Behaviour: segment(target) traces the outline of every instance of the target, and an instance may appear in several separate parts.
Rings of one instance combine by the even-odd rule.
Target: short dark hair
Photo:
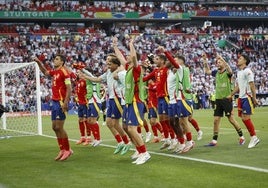
[[[250,62],[250,60],[249,56],[244,53],[241,54],[241,56],[246,60],[246,64],[247,66]]]
[[[163,54],[159,54],[158,56],[162,61],[163,59],[165,63],[167,60],[166,56]]]
[[[111,63],[116,64],[119,66],[121,65],[120,60],[116,57],[112,57],[110,61]]]
[[[61,61],[63,61],[63,66],[65,63],[66,59],[64,55],[62,54],[58,54],[54,57],[58,57],[56,56],[60,57]]]
[[[114,53],[109,53],[108,55],[107,53],[107,58],[108,56],[115,57],[116,59],[116,54]]]
[[[183,61],[184,65],[185,63],[185,57],[181,55],[177,54],[176,56],[175,54],[175,57]]]

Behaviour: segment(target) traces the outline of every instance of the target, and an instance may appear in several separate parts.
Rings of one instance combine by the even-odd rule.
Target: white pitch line
[[[169,157],[181,159],[195,161],[205,163],[220,165],[225,166],[232,167],[249,170],[260,172],[268,173],[268,169],[259,168],[250,166],[236,164],[221,162],[209,160],[195,158],[182,156],[174,154],[160,153],[152,151],[147,151],[151,154],[167,157]],[[111,145],[104,144],[100,144],[100,145],[105,147],[116,148],[115,146]],[[43,135],[43,136],[51,138],[56,138],[53,136]],[[78,140],[72,139],[68,139],[75,142]],[[130,150],[135,151],[134,149],[130,149]]]
[[[215,164],[225,166],[234,167],[244,169],[251,170],[255,171],[268,173],[268,169],[259,168],[255,167],[248,166],[235,164],[229,163],[220,162],[216,161],[208,160],[201,159],[188,157],[176,155],[175,154],[171,155],[173,154],[160,153],[151,151],[149,151],[149,153],[162,156],[166,156],[170,157],[183,159],[188,160],[200,162],[212,164]]]

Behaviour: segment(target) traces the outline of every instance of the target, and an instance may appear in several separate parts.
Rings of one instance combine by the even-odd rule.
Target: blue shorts
[[[120,119],[122,116],[123,110],[121,105],[121,101],[122,100],[118,99],[119,104],[113,99],[109,99],[108,104],[107,112],[106,116],[113,119]]]
[[[148,107],[144,102],[144,114],[148,112]]]
[[[178,104],[176,103],[174,104],[169,104],[168,111],[169,118],[170,117],[178,117]]]
[[[136,126],[143,125],[144,115],[144,107],[145,109],[144,103],[136,102],[134,102],[131,104],[126,105],[126,125]]]
[[[155,118],[159,117],[158,116],[157,113],[157,109],[155,108],[149,108],[148,117],[148,119]]]
[[[238,116],[241,117],[242,115],[243,114],[248,115],[252,115],[254,112],[254,105],[253,105],[251,97],[246,97],[248,98],[239,98],[238,101],[238,106],[237,104],[238,110]]]
[[[191,107],[193,110],[193,105],[194,103],[192,99],[186,99],[187,102]]]
[[[101,103],[94,103],[96,102],[88,104],[87,116],[90,117],[98,117],[99,115],[99,114],[101,107]]]
[[[52,107],[51,114],[51,118],[52,122],[54,120],[64,120],[66,119],[66,115],[65,114],[62,110],[60,103],[60,101],[56,101],[52,100]]]
[[[87,110],[88,112],[87,105],[85,104],[79,104],[78,107],[78,117],[81,118],[87,118]]]
[[[186,101],[184,100],[180,100],[177,102],[178,106],[178,117],[187,117],[191,115],[192,113],[192,109],[191,105]]]
[[[164,114],[168,115],[168,104],[169,102],[167,97],[162,97],[158,98],[158,112],[159,116],[160,114]]]

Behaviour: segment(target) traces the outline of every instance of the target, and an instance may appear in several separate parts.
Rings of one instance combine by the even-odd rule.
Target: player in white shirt
[[[237,76],[236,85],[233,91],[229,97],[230,99],[235,93],[239,92],[238,105],[237,103],[238,111],[238,115],[242,120],[246,127],[251,137],[250,144],[249,142],[248,148],[252,148],[256,146],[260,141],[260,140],[256,135],[254,125],[250,118],[254,111],[254,107],[258,105],[258,103],[256,97],[256,91],[254,81],[254,75],[252,71],[248,66],[250,62],[250,61],[249,57],[245,54],[241,54],[238,60],[237,65],[239,69],[238,73],[237,71]]]
[[[127,135],[121,126],[119,122],[119,121],[122,116],[122,114],[123,110],[121,105],[122,93],[121,89],[120,84],[117,80],[115,80],[113,76],[113,72],[121,65],[120,62],[117,57],[113,54],[109,54],[107,57],[106,61],[108,66],[108,70],[103,74],[97,78],[86,76],[85,75],[85,79],[89,79],[93,82],[101,82],[103,81],[107,83],[107,91],[109,98],[107,113],[106,123],[108,127],[114,136],[118,144],[117,143],[116,150],[114,151],[114,155],[120,152],[124,149],[126,145],[130,145],[129,139]]]

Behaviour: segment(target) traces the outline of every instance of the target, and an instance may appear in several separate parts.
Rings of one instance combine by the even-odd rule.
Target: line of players
[[[192,138],[190,123],[193,125],[197,132],[197,140],[202,139],[203,132],[200,129],[197,122],[192,116],[193,112],[190,73],[189,69],[185,64],[185,60],[183,56],[179,55],[173,56],[161,46],[158,48],[159,54],[153,57],[149,56],[147,60],[142,63],[143,75],[142,79],[144,84],[140,91],[144,93],[144,101],[148,114],[148,118],[154,137],[151,143],[156,143],[164,141],[160,149],[165,149],[172,150],[176,153],[187,152],[194,147],[194,142]],[[91,146],[97,146],[101,143],[98,122],[99,112],[101,108],[102,97],[100,83],[105,81],[107,85],[107,93],[109,100],[107,108],[107,114],[106,123],[108,127],[113,134],[118,144],[114,153],[120,153],[123,155],[130,149],[131,145],[125,126],[120,126],[119,120],[122,116],[123,125],[127,123],[124,120],[123,109],[125,105],[124,96],[126,87],[125,78],[126,73],[124,65],[128,65],[131,60],[129,57],[125,58],[117,46],[118,41],[115,37],[113,40],[113,46],[115,53],[107,55],[106,64],[107,62],[107,71],[102,75],[98,77],[94,77],[90,72],[85,70],[82,64],[76,64],[75,68],[80,69],[76,83],[76,87],[77,101],[79,105],[78,109],[79,127],[81,137],[77,144],[88,145],[91,141],[90,136],[92,131],[94,138]],[[144,118],[143,125],[137,126],[137,132],[141,135],[141,127],[145,127],[146,135],[145,142],[150,142],[151,136],[147,122]],[[137,150],[131,158],[135,159],[139,153]],[[158,134],[159,130],[160,136]]]
[[[158,49],[159,54],[153,57],[149,57],[142,65],[138,63],[138,55],[133,44],[134,38],[128,41],[130,51],[130,55],[125,58],[120,49],[119,51],[117,38],[113,38],[113,44],[114,54],[108,54],[106,59],[107,67],[107,71],[99,77],[95,77],[80,64],[75,66],[78,70],[76,88],[78,106],[79,126],[81,133],[81,138],[77,144],[84,143],[86,146],[91,141],[85,138],[85,126],[88,134],[92,131],[94,137],[93,146],[98,146],[101,142],[98,121],[99,113],[101,106],[100,83],[105,81],[107,85],[108,104],[107,111],[106,123],[108,127],[118,143],[114,154],[120,153],[123,155],[128,152],[132,144],[136,146],[136,151],[131,157],[135,159],[132,163],[139,165],[148,161],[151,157],[147,150],[144,142],[139,134],[143,125],[148,129],[148,125],[144,119],[145,107],[148,103],[148,111],[150,123],[154,134],[154,138],[153,143],[161,141],[157,134],[158,129],[163,135],[163,143],[159,149],[163,149],[167,148],[175,153],[186,153],[194,147],[194,143],[191,132],[190,121],[198,132],[198,139],[202,139],[202,132],[198,126],[197,122],[192,118],[192,97],[190,75],[189,69],[185,65],[185,58],[179,54],[174,56],[160,45]],[[240,138],[239,142],[242,146],[245,142],[242,131],[232,118],[232,104],[231,106],[232,96],[239,91],[238,110],[243,122],[246,126],[250,134],[251,139],[247,148],[254,148],[260,141],[256,135],[255,129],[250,117],[253,111],[252,104],[257,105],[256,94],[254,84],[254,77],[252,72],[247,66],[250,61],[247,55],[243,54],[239,58],[237,64],[240,70],[238,73],[238,84],[233,91],[231,91],[230,82],[231,70],[227,63],[221,58],[216,61],[219,73],[216,74],[216,105],[217,103],[217,94],[220,90],[225,89],[222,108],[215,107],[214,116],[214,129],[213,142],[207,146],[215,146],[217,141],[218,133],[217,129],[220,118],[224,111],[228,110],[229,114],[229,120],[235,127]],[[73,152],[70,148],[67,134],[63,127],[66,116],[67,106],[70,97],[71,89],[70,75],[76,76],[72,70],[68,70],[64,65],[64,57],[61,55],[57,55],[54,60],[54,70],[49,70],[45,68],[41,61],[37,58],[34,59],[43,73],[47,76],[53,77],[52,92],[53,96],[52,127],[56,134],[58,143],[60,150],[55,160],[65,161]],[[204,62],[206,73],[211,73],[205,60]],[[119,124],[122,117],[122,126]],[[226,109],[227,102],[230,106]],[[144,83],[148,83],[147,87]]]

